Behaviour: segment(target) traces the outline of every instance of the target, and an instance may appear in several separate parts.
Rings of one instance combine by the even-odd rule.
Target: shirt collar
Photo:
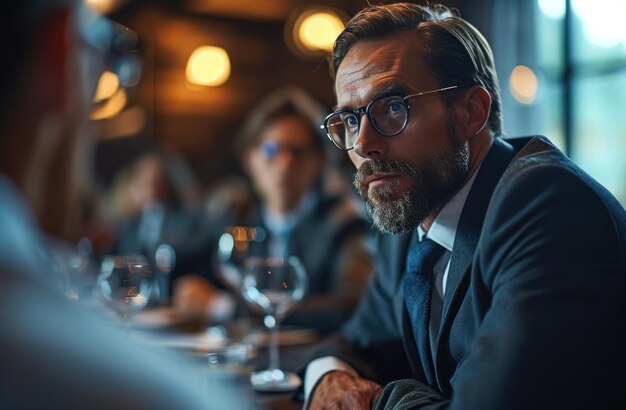
[[[271,211],[265,207],[263,207],[262,214],[262,218],[269,230],[275,234],[286,233],[292,230],[300,220],[313,211],[318,199],[318,195],[313,191],[309,191],[303,196],[298,205],[294,210],[287,214],[279,214]]]

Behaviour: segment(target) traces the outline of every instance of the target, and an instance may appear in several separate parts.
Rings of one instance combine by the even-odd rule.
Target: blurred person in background
[[[127,170],[121,170],[120,184],[118,193],[121,213],[117,219],[116,240],[109,253],[118,254],[140,253],[153,260],[157,251],[161,245],[168,245],[174,250],[173,271],[168,279],[172,281],[184,274],[205,272],[210,269],[209,234],[202,209],[189,199],[190,195],[195,196],[196,184],[189,172],[180,173],[181,167],[185,167],[179,158],[155,151],[150,151],[139,156]]]
[[[217,386],[202,386],[193,366],[179,358],[133,345],[125,335],[98,315],[67,299],[61,292],[47,262],[46,237],[65,238],[75,222],[78,205],[77,180],[84,175],[91,145],[88,119],[98,78],[112,58],[124,59],[126,49],[117,48],[132,34],[103,17],[92,14],[82,2],[67,0],[31,0],[4,3],[0,27],[0,41],[5,63],[0,66],[0,76],[4,81],[0,94],[0,266],[0,409],[62,408],[67,409],[150,409],[249,408],[252,403],[242,403],[244,395],[233,396],[216,392]]]
[[[248,118],[237,140],[243,168],[249,180],[248,184],[234,183],[230,180],[224,184],[225,190],[214,195],[223,202],[211,205],[211,226],[216,238],[213,246],[217,247],[217,237],[226,227],[236,225],[258,226],[265,230],[269,239],[269,256],[298,256],[309,275],[309,295],[283,323],[313,328],[322,333],[333,332],[349,317],[361,296],[372,271],[372,260],[366,241],[370,226],[360,205],[354,198],[351,191],[329,193],[324,184],[325,169],[329,164],[326,159],[325,139],[318,126],[323,113],[319,104],[300,88],[288,87],[276,91],[261,102]],[[174,304],[184,309],[201,312],[225,311],[224,292],[219,292],[212,284],[197,277],[184,278],[175,285]]]

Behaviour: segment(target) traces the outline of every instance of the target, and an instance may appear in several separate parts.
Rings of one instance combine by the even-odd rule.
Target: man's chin
[[[368,190],[367,199],[373,206],[378,206],[387,202],[391,201],[395,201],[400,199],[404,197],[405,193],[400,191],[399,189],[395,189],[388,187],[382,188],[371,188]]]
[[[428,213],[429,205],[423,201],[423,197],[412,194],[412,191],[407,192],[403,192],[399,189],[384,189],[377,192],[372,192],[373,195],[366,200],[366,208],[372,217],[375,227],[384,233],[396,234],[410,231],[420,224]]]
[[[365,205],[372,218],[374,226],[383,233],[396,234],[408,232],[415,228],[421,221],[417,215],[407,211],[406,207],[401,205],[400,201],[383,203],[382,205],[376,205],[370,201]]]

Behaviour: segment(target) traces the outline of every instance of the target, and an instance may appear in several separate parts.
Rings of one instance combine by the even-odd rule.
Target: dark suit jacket
[[[319,354],[331,353],[349,361],[362,375],[383,383],[404,378],[417,380],[403,402],[404,408],[512,409],[600,407],[615,401],[626,379],[626,213],[615,198],[542,137],[507,140],[496,139],[474,182],[461,215],[453,248],[435,357],[419,357],[405,308],[402,281],[410,234],[379,236],[377,274],[364,299],[340,336]]]
[[[170,273],[169,281],[173,282],[179,277],[189,273],[204,274],[210,270],[212,244],[209,223],[202,213],[180,209],[165,208],[159,239],[156,245],[146,245],[140,237],[140,217],[135,217],[122,221],[119,228],[117,240],[111,253],[140,253],[152,259],[159,244],[168,244],[174,249],[176,258],[174,270]]]

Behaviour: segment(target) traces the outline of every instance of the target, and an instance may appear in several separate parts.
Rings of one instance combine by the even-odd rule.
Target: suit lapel
[[[515,154],[513,147],[502,139],[496,138],[490,150],[486,156],[479,170],[462,211],[453,246],[442,313],[442,319],[437,342],[437,357],[440,349],[442,334],[451,324],[451,320],[457,307],[457,302],[461,301],[465,292],[468,270],[474,255],[480,235],[486,211],[493,192],[501,176]]]
[[[460,285],[472,260],[479,237],[486,209],[493,191],[500,177],[514,155],[514,150],[509,144],[500,139],[496,138],[479,171],[462,212],[453,248],[442,315],[442,319],[437,346],[438,351],[442,330],[448,325],[452,302],[461,296]],[[402,338],[412,369],[418,379],[425,380],[429,379],[436,383],[438,377],[427,377],[425,372],[432,373],[432,362],[423,363],[418,353],[405,304],[401,283],[406,266],[407,253],[414,233],[399,235],[393,238],[397,259],[393,260],[390,268],[396,272],[400,297],[396,298],[396,316],[401,322]]]

